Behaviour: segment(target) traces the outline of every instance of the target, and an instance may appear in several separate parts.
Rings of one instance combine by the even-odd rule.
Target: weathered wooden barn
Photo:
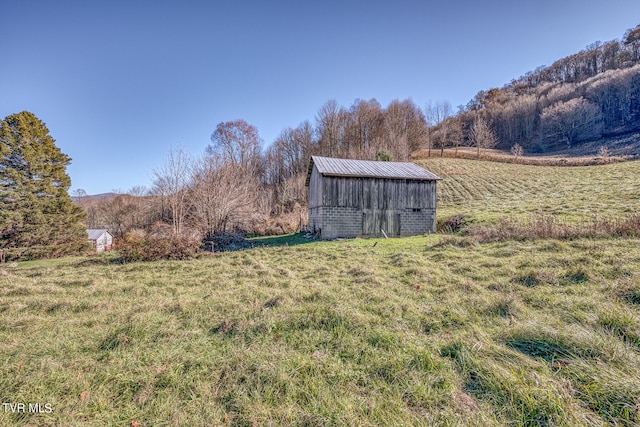
[[[112,235],[105,229],[87,229],[88,239],[91,244],[93,248],[96,252],[102,252],[111,250],[112,246]]]
[[[341,159],[313,156],[310,161],[306,182],[308,189],[309,229],[318,232],[323,239],[347,237],[409,236],[435,232],[436,222],[436,184],[439,177],[415,164],[407,162],[387,162]]]

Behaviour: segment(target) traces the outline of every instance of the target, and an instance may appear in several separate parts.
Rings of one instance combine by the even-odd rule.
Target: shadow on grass
[[[311,243],[318,240],[314,238],[304,238],[305,233],[294,233],[284,235],[260,237],[255,237],[244,239],[239,239],[246,244],[236,246],[227,244],[221,249],[214,251],[219,253],[224,252],[230,252],[262,247],[272,247],[293,246]],[[93,255],[87,258],[80,259],[76,264],[78,266],[102,265],[117,264],[123,264],[131,262],[140,262],[138,261],[125,261],[118,251],[116,250],[105,254]],[[196,259],[212,252],[204,250],[194,256]]]
[[[311,243],[317,241],[316,239],[312,238],[304,238],[305,233],[294,233],[292,234],[280,235],[276,236],[254,237],[247,240],[251,241],[256,247],[289,246],[294,246],[298,245]]]
[[[118,251],[114,250],[115,251],[111,251],[99,254],[93,254],[89,255],[84,258],[77,261],[76,266],[108,265],[113,264],[123,264],[124,262],[122,257]]]

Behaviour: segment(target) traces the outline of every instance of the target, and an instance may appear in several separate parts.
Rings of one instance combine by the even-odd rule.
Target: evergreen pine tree
[[[24,111],[18,114],[10,115],[0,122],[0,259],[8,260],[29,259],[60,256],[79,252],[86,247],[87,237],[83,222],[85,215],[81,208],[73,204],[68,192],[70,185],[70,179],[66,173],[66,167],[72,159],[60,151],[45,124],[30,112]]]

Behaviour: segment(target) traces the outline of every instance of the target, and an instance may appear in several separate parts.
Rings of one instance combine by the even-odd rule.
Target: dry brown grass
[[[576,224],[561,220],[551,214],[537,213],[524,218],[514,217],[502,218],[497,224],[471,227],[465,231],[480,242],[503,241],[513,239],[517,240],[530,239],[558,239],[562,240],[582,238],[625,236],[633,237],[640,236],[640,213],[635,213],[618,217],[600,217],[594,216],[584,222]]]
[[[603,157],[598,155],[582,156],[551,155],[529,156],[526,155],[517,157],[509,153],[498,150],[482,150],[478,156],[476,149],[472,147],[459,147],[457,150],[453,149],[445,149],[442,157],[449,158],[455,158],[471,160],[480,160],[507,163],[512,163],[537,166],[588,166],[605,164],[633,160],[635,157],[631,155],[623,155]],[[415,152],[411,156],[413,160],[429,158],[428,151],[423,149]],[[441,151],[431,149],[431,157],[441,157]]]
[[[254,225],[250,232],[256,235],[271,236],[295,233],[301,230],[302,224],[306,222],[306,205],[305,207],[298,205],[289,212],[280,214],[276,217],[269,217]]]

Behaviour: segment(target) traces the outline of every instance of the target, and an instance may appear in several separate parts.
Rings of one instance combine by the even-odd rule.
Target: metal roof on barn
[[[306,185],[309,185],[311,174],[314,164],[321,175],[328,176],[361,177],[374,178],[402,179],[421,180],[439,180],[441,178],[429,171],[411,162],[393,162],[360,160],[331,158],[316,156],[312,156],[307,173]]]
[[[88,239],[89,240],[98,240],[104,233],[108,233],[108,230],[104,229],[87,229]]]

